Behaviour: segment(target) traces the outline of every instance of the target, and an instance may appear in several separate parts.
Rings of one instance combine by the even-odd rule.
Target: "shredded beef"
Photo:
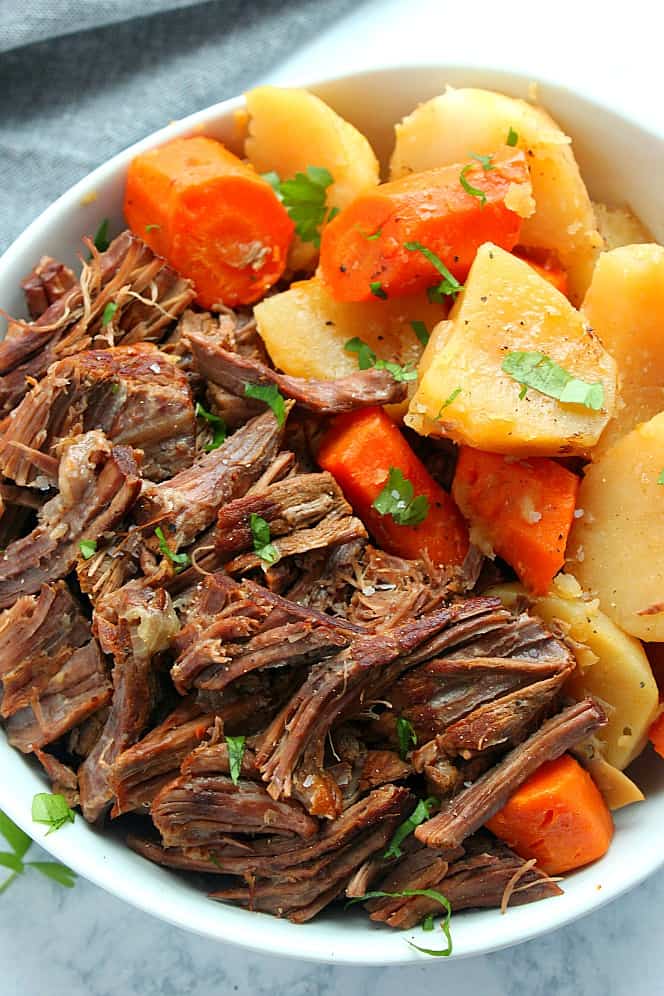
[[[34,320],[38,319],[49,307],[61,298],[76,284],[76,278],[72,270],[64,264],[49,256],[42,256],[38,263],[33,269],[30,274],[21,281],[21,287],[24,292],[30,317]]]

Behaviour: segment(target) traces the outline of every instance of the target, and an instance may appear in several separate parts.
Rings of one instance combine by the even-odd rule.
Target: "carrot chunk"
[[[487,822],[487,828],[525,859],[535,858],[539,867],[548,874],[560,874],[585,865],[603,856],[609,848],[613,834],[613,823],[611,815],[599,790],[586,770],[571,755],[564,755],[556,760],[544,763],[510,798],[504,807]]]
[[[508,207],[506,201],[527,213],[530,202],[530,179],[524,152],[510,149],[491,158],[490,168],[486,169],[479,163],[453,165],[422,172],[372,188],[359,196],[324,228],[322,237],[320,263],[323,277],[334,298],[340,301],[368,301],[374,296],[396,296],[421,291],[440,282],[441,274],[426,255],[412,246],[416,243],[435,254],[458,282],[465,279],[479,246],[488,240],[510,251],[518,241],[522,219],[517,211]]]
[[[178,139],[140,154],[130,164],[125,188],[124,213],[130,228],[185,276],[195,283],[198,304],[207,309],[219,303],[231,306],[251,303],[259,299],[282,275],[294,229],[293,223],[269,184],[219,142],[203,136]]]
[[[573,520],[579,482],[577,476],[549,458],[532,458],[517,461],[509,457],[461,446],[452,489],[455,502],[477,532],[479,538],[512,566],[525,586],[536,594],[545,594],[553,578],[563,565],[567,539]]]
[[[462,563],[468,549],[468,533],[462,518],[451,497],[431,476],[412,450],[397,426],[381,408],[369,408],[340,416],[324,438],[318,454],[319,465],[333,475],[350,503],[378,544],[388,552],[413,560],[426,554],[436,565],[457,565]],[[399,524],[391,514],[381,514],[372,504],[384,490],[392,468],[397,469],[412,486],[414,498],[424,496],[429,504],[424,520],[415,525]]]
[[[568,276],[566,271],[561,265],[554,253],[548,251],[517,246],[513,251],[514,255],[528,263],[537,273],[552,284],[558,290],[568,297]]]

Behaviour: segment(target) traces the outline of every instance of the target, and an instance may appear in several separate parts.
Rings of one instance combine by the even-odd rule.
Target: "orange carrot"
[[[586,770],[571,755],[564,755],[556,760],[544,763],[510,798],[504,807],[487,822],[487,828],[525,859],[535,859],[542,870],[551,875],[560,874],[585,865],[603,856],[609,848],[613,833],[612,817],[599,790]]]
[[[517,213],[506,206],[506,195],[510,192],[512,205],[529,196],[531,188],[527,164],[523,151],[509,149],[492,157],[488,171],[477,161],[425,171],[371,189],[360,195],[326,226],[322,236],[320,260],[322,275],[334,298],[340,301],[366,301],[375,296],[397,296],[423,290],[440,282],[441,274],[421,251],[405,247],[417,243],[434,253],[457,280],[464,281],[480,244],[489,241],[509,250],[518,242],[522,219]]]
[[[568,291],[568,278],[567,273],[557,259],[554,253],[547,251],[517,246],[513,251],[514,255],[525,261],[545,279],[549,282],[567,297]]]
[[[545,594],[553,577],[563,565],[567,537],[572,524],[579,482],[576,475],[549,458],[531,458],[521,460],[461,446],[452,489],[454,499],[465,516],[498,555],[510,564],[526,587],[536,594]]]
[[[461,564],[468,549],[467,529],[451,497],[431,476],[412,450],[397,426],[381,408],[369,408],[340,416],[324,438],[318,454],[318,461],[322,468],[332,473],[352,506],[378,544],[388,552],[415,560],[425,554],[437,565]],[[390,513],[382,514],[372,506],[387,484],[391,467],[399,470],[412,486],[414,497],[425,496],[429,506],[425,519],[417,525],[399,524]]]
[[[649,732],[649,738],[655,751],[662,757],[664,757],[664,714],[662,712],[652,725]]]
[[[284,271],[294,226],[286,211],[269,184],[219,142],[210,138],[199,136],[179,139],[138,155],[129,166],[125,191],[124,212],[130,228],[195,284],[198,303],[206,309],[220,303],[231,306],[255,302],[276,282]]]

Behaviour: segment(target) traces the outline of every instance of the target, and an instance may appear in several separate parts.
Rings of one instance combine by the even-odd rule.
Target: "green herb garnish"
[[[400,365],[393,362],[382,360],[377,360],[375,364],[375,369],[384,369],[391,373],[394,379],[399,382],[407,382],[417,380],[417,371],[410,362],[404,365]]]
[[[486,193],[480,189],[471,185],[466,178],[466,175],[471,168],[472,170],[472,164],[467,164],[461,171],[459,175],[459,180],[461,185],[465,192],[474,197],[478,198],[482,207],[485,205],[487,200]]]
[[[295,226],[296,233],[303,241],[313,243],[316,247],[320,247],[320,229],[324,222],[327,209],[326,202],[326,190],[333,182],[333,177],[326,168],[311,166],[307,166],[305,173],[299,172],[291,179],[281,181],[274,171],[263,174],[263,178],[271,185],[282,202]],[[334,217],[334,207],[328,216],[327,221]]]
[[[107,303],[104,309],[102,314],[101,323],[102,327],[107,325],[112,320],[114,315],[117,310],[118,306],[116,302],[111,301]]]
[[[365,237],[369,241],[377,240],[381,235],[383,230],[379,229],[374,233]]]
[[[411,747],[417,746],[418,739],[415,730],[407,718],[399,716],[396,720],[396,730],[399,746],[399,754],[401,759],[404,760]]]
[[[225,736],[228,749],[230,772],[230,776],[233,783],[237,786],[240,776],[245,747],[245,736]]]
[[[65,799],[61,794],[53,793],[38,793],[33,797],[31,815],[34,822],[43,824],[49,827],[47,835],[62,828],[67,823],[75,823],[75,814],[69,807]]]
[[[9,818],[4,812],[0,811],[0,833],[10,846],[12,852],[0,852],[0,866],[8,869],[11,873],[0,886],[0,895],[8,888],[17,876],[23,873],[27,867],[33,867],[42,874],[69,888],[73,887],[75,877],[75,873],[65,866],[55,862],[27,862],[23,860],[32,844],[31,838],[15,824]]]
[[[416,807],[407,819],[401,824],[397,828],[386,850],[383,855],[384,859],[396,858],[400,857],[402,853],[400,846],[404,839],[412,833],[414,829],[429,818],[433,808],[438,805],[438,800],[432,796],[419,801]]]
[[[664,485],[664,468],[660,473],[657,479],[657,484],[660,485]]]
[[[458,397],[462,390],[460,386],[453,390],[447,398],[442,404],[437,415],[437,419],[441,418],[441,414],[445,408],[452,404],[454,400]]]
[[[399,892],[392,892],[372,891],[348,901],[347,906],[377,898],[407,898],[413,896],[424,896],[440,904],[445,910],[445,916],[441,921],[441,928],[447,941],[447,946],[444,950],[429,949],[421,947],[410,941],[406,941],[410,946],[423,953],[436,957],[446,957],[452,954],[453,947],[450,927],[451,913],[451,906],[444,894],[432,889],[412,889]]]
[[[374,366],[377,358],[375,352],[363,340],[358,337],[353,337],[344,344],[344,349],[348,352],[357,354],[359,370],[365,370]]]
[[[424,919],[420,928],[424,931],[434,931],[434,921],[433,914],[428,914]]]
[[[205,452],[210,452],[218,448],[226,440],[226,425],[224,419],[206,410],[200,402],[196,402],[195,415],[205,420],[210,426],[213,431],[213,440],[204,446]]]
[[[381,281],[372,281],[370,284],[370,290],[373,295],[378,298],[382,300],[386,300],[388,296],[382,285]]]
[[[435,302],[441,302],[444,296],[450,296],[455,297],[464,286],[458,281],[435,253],[418,242],[405,242],[404,247],[410,251],[420,251],[425,257],[435,268],[442,275],[443,279],[437,286],[429,288],[427,292],[430,301]]]
[[[108,249],[110,244],[109,233],[109,218],[104,218],[101,222],[97,230],[93,239],[93,243],[98,252],[103,253]]]
[[[252,536],[253,546],[255,552],[267,565],[272,565],[280,559],[280,555],[277,549],[271,541],[271,536],[269,524],[265,519],[255,513],[250,513],[250,528]]]
[[[387,482],[378,496],[374,501],[372,506],[382,515],[391,515],[396,524],[406,526],[414,526],[423,522],[426,518],[429,511],[429,502],[425,495],[414,497],[414,487],[398,468],[390,467]]]
[[[151,223],[146,225],[145,228],[146,233],[149,233],[150,231],[160,229],[161,227],[160,225],[155,223]]]
[[[601,382],[589,383],[576,378],[545,354],[533,351],[513,351],[506,355],[502,364],[502,370],[523,386],[520,397],[524,397],[528,387],[532,388],[545,395],[556,399],[562,403],[579,404],[596,411],[601,409],[604,403],[604,389]]]
[[[97,552],[97,540],[91,540],[83,539],[79,541],[79,550],[84,560],[88,560]]]
[[[417,338],[423,346],[427,345],[430,337],[424,322],[419,320],[413,320],[410,324]]]
[[[518,133],[510,126],[508,133],[506,141],[507,146],[514,147],[516,146],[519,139]]]
[[[284,398],[280,393],[276,385],[272,384],[267,385],[248,383],[245,386],[245,396],[262,401],[268,405],[272,410],[280,426],[284,424],[286,416]]]
[[[328,224],[340,213],[340,209],[335,206],[330,209],[324,224]]]
[[[485,155],[471,154],[470,157],[476,160],[481,164],[484,171],[489,171],[495,169],[495,167],[492,163],[493,155]]]
[[[161,552],[175,567],[176,574],[180,572],[190,565],[190,557],[186,552],[178,553],[173,551],[168,544],[161,526],[155,529],[155,535],[159,541],[159,548]]]

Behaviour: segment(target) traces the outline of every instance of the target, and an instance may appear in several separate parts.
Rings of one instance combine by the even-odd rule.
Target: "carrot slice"
[[[285,268],[288,249],[295,227],[270,185],[218,141],[202,136],[178,139],[140,154],[129,164],[123,210],[130,228],[185,276],[194,281],[198,304],[207,309],[219,303],[231,306],[255,302],[279,279]]]
[[[333,296],[340,301],[368,301],[374,296],[397,296],[423,290],[440,282],[441,275],[424,253],[405,246],[418,243],[434,253],[457,280],[465,280],[479,245],[489,241],[510,251],[517,242],[522,222],[520,215],[506,203],[527,213],[531,206],[529,173],[524,152],[510,149],[493,156],[488,171],[478,162],[448,166],[415,174],[372,188],[359,196],[324,228],[322,237],[320,263],[323,277]]]
[[[532,458],[517,461],[509,457],[461,446],[452,489],[454,499],[465,516],[475,528],[480,539],[513,567],[524,585],[536,594],[545,594],[553,578],[563,565],[567,538],[572,524],[579,485],[577,476],[549,458]]]
[[[517,246],[513,251],[514,255],[528,263],[542,277],[547,280],[564,295],[568,297],[568,276],[566,271],[561,265],[554,253],[548,251]]]
[[[504,807],[485,824],[491,832],[504,841],[523,858],[536,859],[539,867],[548,874],[560,874],[585,865],[603,856],[608,849],[613,835],[613,823],[611,815],[599,790],[586,770],[571,755],[564,755],[556,760],[544,763],[510,798]]]
[[[369,408],[340,416],[324,438],[318,454],[318,463],[334,476],[348,500],[378,544],[388,552],[413,560],[426,554],[437,565],[457,565],[462,563],[468,549],[468,533],[462,518],[451,497],[431,476],[412,450],[397,426],[381,408]],[[389,513],[383,515],[372,505],[388,481],[390,468],[397,468],[412,485],[415,497],[425,495],[430,506],[425,520],[416,525],[399,525]]]

